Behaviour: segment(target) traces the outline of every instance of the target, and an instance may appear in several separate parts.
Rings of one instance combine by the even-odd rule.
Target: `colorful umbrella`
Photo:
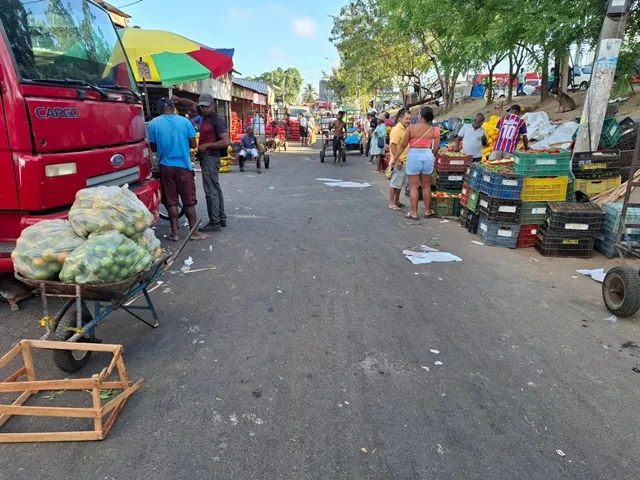
[[[171,86],[179,83],[210,78],[216,78],[229,72],[233,67],[233,49],[213,49],[174,33],[160,30],[148,30],[133,28],[125,28],[118,31],[136,79],[139,83],[144,80],[160,82],[165,86]],[[112,58],[110,64],[118,64],[117,59]]]

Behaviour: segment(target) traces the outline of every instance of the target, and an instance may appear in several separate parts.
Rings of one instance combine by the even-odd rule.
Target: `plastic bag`
[[[161,244],[160,240],[156,237],[154,231],[151,229],[147,229],[141,234],[133,239],[138,245],[146,250],[149,254],[152,262],[154,262],[162,257],[162,253]]]
[[[68,255],[60,274],[60,279],[65,282],[70,282],[82,284],[91,283],[111,283],[129,278],[149,268],[151,262],[149,253],[133,241],[117,231],[92,234],[83,244]]]
[[[26,278],[41,280],[55,279],[62,268],[68,254],[84,243],[85,239],[77,235],[68,222],[64,220],[44,220],[23,230],[16,243],[16,247],[11,255],[15,271]]]
[[[78,192],[74,203],[69,212],[69,220],[76,233],[85,237],[93,233],[98,233],[115,230],[131,238],[143,232],[150,227],[153,221],[153,216],[143,203],[124,185],[123,187],[103,186],[83,189]]]

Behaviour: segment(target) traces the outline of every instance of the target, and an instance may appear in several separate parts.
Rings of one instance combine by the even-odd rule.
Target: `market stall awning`
[[[118,30],[137,82],[145,81],[161,82],[165,87],[185,82],[205,79],[210,77],[217,78],[233,70],[233,49],[214,49],[171,32],[159,30],[147,30],[135,28],[127,28]],[[117,64],[116,58],[111,63]]]

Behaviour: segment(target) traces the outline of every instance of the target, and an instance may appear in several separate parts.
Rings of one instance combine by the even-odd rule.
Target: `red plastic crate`
[[[467,168],[473,161],[473,157],[469,155],[463,156],[453,156],[443,153],[438,155],[435,165],[435,170],[439,172],[466,172]]]
[[[540,225],[522,225],[520,229],[517,244],[517,248],[525,248],[534,247],[536,240],[536,236]]]
[[[460,198],[460,203],[465,207],[466,207],[468,202],[471,191],[471,188],[468,183],[464,183],[462,187]]]

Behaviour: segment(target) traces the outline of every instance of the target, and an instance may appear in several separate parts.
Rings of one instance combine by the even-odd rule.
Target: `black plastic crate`
[[[463,228],[467,229],[468,215],[469,212],[467,208],[461,206],[459,219],[459,223]]]
[[[599,150],[601,151],[581,152],[574,152],[572,162],[572,168],[575,178],[586,179],[609,178],[619,176],[621,168],[620,157],[620,150]]]
[[[467,217],[467,224],[466,228],[469,233],[476,234],[478,229],[479,219],[479,215],[476,213],[469,211],[468,210]]]
[[[521,204],[520,213],[520,223],[523,225],[542,225],[546,221],[547,209],[547,202],[526,202]]]
[[[455,172],[451,173],[440,172],[437,177],[436,182],[436,190],[440,192],[459,193],[461,192],[464,180],[464,174]]]
[[[557,235],[549,233],[544,227],[538,229],[535,246],[536,250],[543,256],[558,257],[590,258],[593,254],[594,244],[595,238],[590,236],[574,237],[563,235]]]
[[[546,230],[551,234],[572,237],[596,237],[601,231],[603,227],[605,217],[605,213],[600,206],[589,203],[579,203],[549,202],[547,208]]]
[[[516,224],[520,223],[520,209],[522,202],[519,200],[515,200],[492,198],[485,194],[481,193],[478,200],[477,211],[480,215],[486,218],[491,222],[495,222],[509,224]]]
[[[620,138],[614,147],[620,150],[634,150],[639,129],[640,129],[640,123],[635,123],[627,125],[620,124],[622,129],[622,133]]]

